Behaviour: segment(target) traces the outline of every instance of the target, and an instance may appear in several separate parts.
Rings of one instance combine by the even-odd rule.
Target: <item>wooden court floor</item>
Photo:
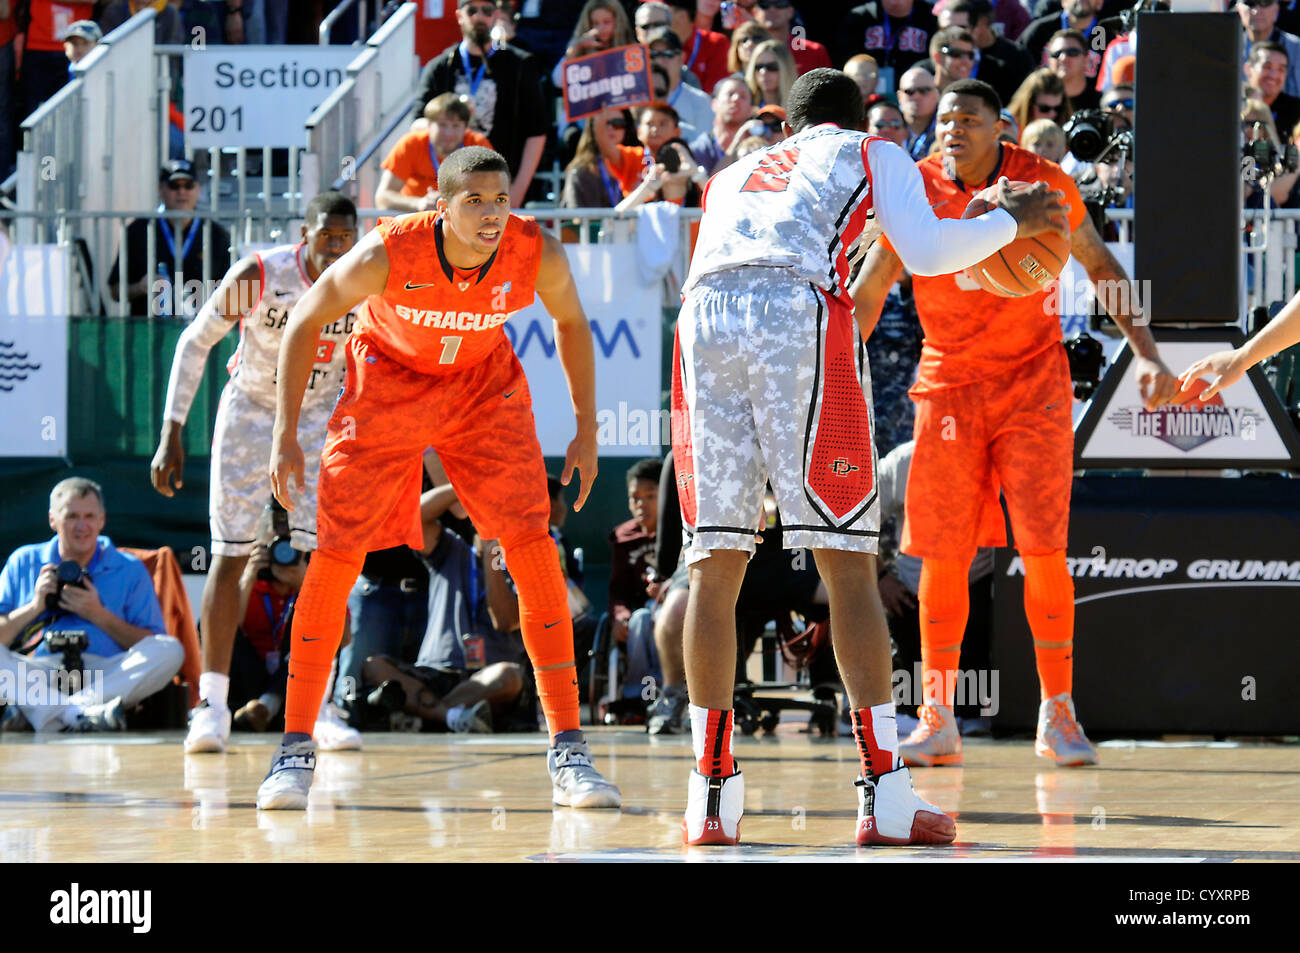
[[[5,735],[0,743],[0,863],[62,861],[700,861],[845,861],[1024,860],[1096,862],[1300,860],[1300,745],[1108,743],[1096,768],[1059,769],[1033,754],[1031,741],[967,741],[965,766],[915,771],[920,793],[958,817],[958,841],[951,847],[858,850],[854,845],[856,755],[851,741],[812,739],[782,728],[775,737],[736,739],[736,754],[748,781],[741,847],[682,849],[679,825],[691,755],[688,737],[650,738],[638,728],[603,728],[588,732],[599,764],[624,790],[622,812],[582,812],[550,806],[543,734],[482,737],[439,735],[368,735],[364,752],[321,754],[309,811],[257,813],[253,796],[270,757],[272,739],[238,734],[227,755],[184,756],[179,733],[39,740],[33,735]]]

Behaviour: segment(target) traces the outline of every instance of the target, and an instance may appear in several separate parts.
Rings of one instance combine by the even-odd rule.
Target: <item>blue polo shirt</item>
[[[166,634],[166,628],[151,578],[143,564],[135,557],[117,550],[108,537],[100,536],[95,554],[86,570],[105,608],[128,623],[147,629],[157,634]],[[40,571],[47,564],[58,565],[61,561],[57,536],[46,543],[23,546],[13,552],[0,572],[0,613],[11,613],[29,603],[35,591]],[[86,654],[107,657],[118,655],[125,651],[108,633],[75,614],[64,614],[52,623],[47,630],[85,630],[90,643]],[[37,656],[49,654],[42,643],[33,654]]]

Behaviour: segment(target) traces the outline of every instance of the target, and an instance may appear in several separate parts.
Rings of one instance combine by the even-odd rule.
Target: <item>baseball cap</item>
[[[760,107],[755,117],[761,119],[768,117],[772,117],[779,121],[784,122],[787,118],[787,114],[783,107],[774,105]]]
[[[70,24],[64,36],[64,41],[75,37],[83,39],[93,44],[100,42],[102,38],[102,32],[98,24],[91,20],[79,20]]]
[[[160,182],[165,183],[184,178],[197,181],[193,163],[185,159],[174,159],[168,161],[161,167]]]
[[[672,29],[665,27],[653,29],[646,37],[646,46],[659,42],[665,44],[671,52],[683,52],[683,45],[681,39]]]

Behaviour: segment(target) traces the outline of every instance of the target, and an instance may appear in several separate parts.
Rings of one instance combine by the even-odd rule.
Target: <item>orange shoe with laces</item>
[[[908,767],[961,765],[963,760],[961,738],[952,709],[946,706],[923,705],[918,710],[919,723],[910,735],[899,746],[899,757]]]
[[[1066,692],[1042,701],[1040,707],[1035,748],[1039,756],[1054,758],[1058,766],[1075,766],[1096,764],[1098,760],[1096,749],[1087,738],[1077,720],[1071,696]]]

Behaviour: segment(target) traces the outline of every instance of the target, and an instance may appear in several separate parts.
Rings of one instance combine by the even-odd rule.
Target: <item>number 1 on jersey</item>
[[[461,336],[445,336],[441,338],[443,348],[439,363],[442,364],[450,364],[454,363],[462,340]]]

